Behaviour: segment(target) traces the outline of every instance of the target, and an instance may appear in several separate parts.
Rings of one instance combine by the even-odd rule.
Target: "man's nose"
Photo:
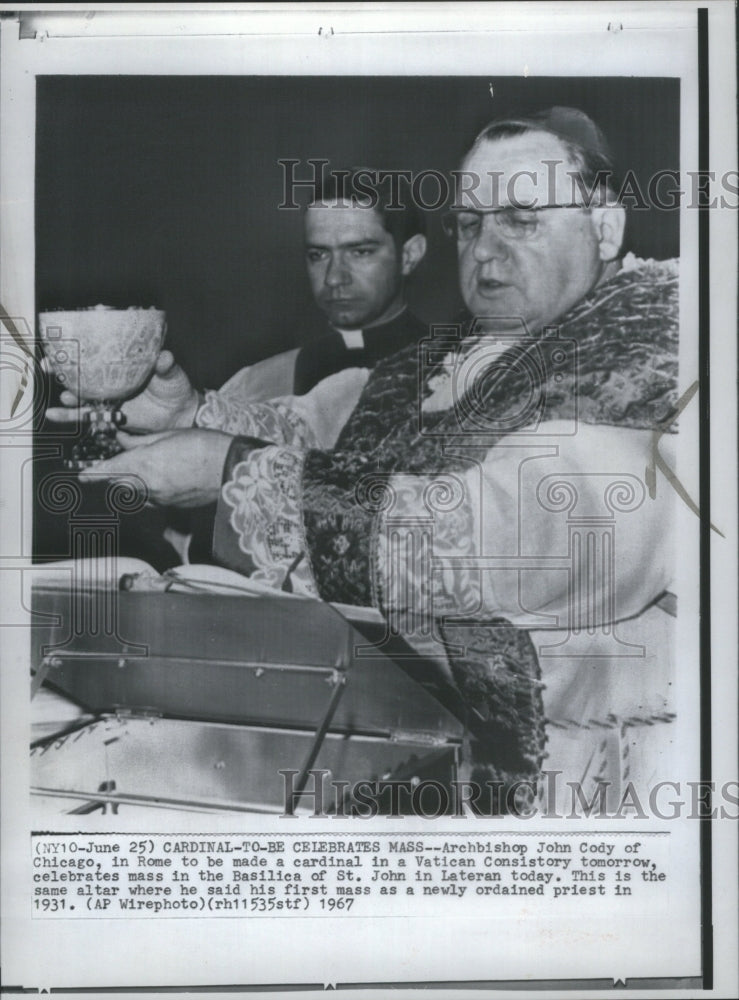
[[[341,254],[332,254],[329,259],[324,281],[327,286],[332,287],[339,287],[349,283],[351,279],[351,274]]]
[[[509,250],[508,244],[500,234],[496,219],[492,213],[482,218],[480,229],[473,247],[474,259],[481,263],[495,259],[504,259],[508,256]]]

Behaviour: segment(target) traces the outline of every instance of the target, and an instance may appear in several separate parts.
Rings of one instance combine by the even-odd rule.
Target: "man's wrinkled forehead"
[[[573,189],[572,174],[578,170],[578,165],[564,142],[550,132],[533,130],[517,135],[481,140],[468,153],[455,175],[456,186],[455,206],[486,209],[522,204],[543,205],[571,202]]]

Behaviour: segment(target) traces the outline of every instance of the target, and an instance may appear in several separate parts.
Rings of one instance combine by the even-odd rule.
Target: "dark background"
[[[633,169],[645,193],[649,176],[660,169],[678,169],[679,81],[626,78],[260,77],[84,77],[39,77],[37,96],[37,310],[105,304],[121,307],[157,305],[168,313],[168,344],[198,386],[216,387],[241,366],[294,346],[322,329],[322,317],[313,305],[304,271],[300,212],[276,209],[282,198],[282,158],[324,158],[337,167],[359,164],[416,171],[455,169],[476,133],[492,118],[560,103],[580,107],[599,123],[611,141],[622,171]],[[437,212],[430,217],[430,254],[411,285],[411,305],[424,321],[445,322],[459,312],[453,248],[442,236]],[[636,254],[661,258],[678,254],[678,212],[632,211],[630,242]]]
[[[559,104],[575,106],[592,116],[610,139],[621,172],[633,170],[644,193],[653,172],[679,168],[679,80],[633,78],[359,77],[211,77],[37,76],[36,235],[36,311],[103,304],[119,307],[155,305],[168,313],[168,345],[198,387],[217,387],[242,366],[299,344],[325,329],[323,317],[313,304],[304,270],[301,212],[277,209],[283,198],[281,159],[328,159],[334,167],[361,165],[414,171],[456,169],[476,133],[491,119]],[[409,286],[411,307],[424,321],[444,323],[459,315],[454,246],[442,236],[438,211],[429,216],[430,251]],[[640,256],[662,258],[679,254],[678,211],[631,211],[627,246]],[[151,510],[145,518],[122,518],[122,551],[163,566],[155,545],[162,527]],[[50,516],[36,505],[33,548],[38,559],[67,556],[67,516]],[[36,482],[60,461],[36,460]],[[46,441],[60,440],[57,425],[41,427]],[[93,508],[102,502],[92,489],[89,498]]]

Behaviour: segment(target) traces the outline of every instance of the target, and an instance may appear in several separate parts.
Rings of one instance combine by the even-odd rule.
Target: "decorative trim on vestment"
[[[388,480],[386,487],[387,503],[375,528],[377,546],[374,562],[377,572],[377,581],[374,588],[380,608],[385,615],[402,614],[410,620],[437,619],[445,615],[472,616],[481,613],[481,572],[454,561],[480,554],[476,542],[475,517],[467,481],[460,476],[448,474],[435,476],[405,475],[398,473]],[[442,567],[436,560],[445,560]]]
[[[205,394],[205,401],[198,410],[196,417],[196,425],[203,428],[216,429],[234,435],[246,436],[285,445],[296,445],[305,448],[318,447],[318,442],[310,426],[286,404],[281,401],[243,404],[226,398],[217,392],[209,390]]]
[[[465,725],[477,737],[471,745],[471,779],[480,791],[476,807],[486,815],[527,814],[536,800],[546,741],[539,663],[528,631],[516,627],[503,618],[468,625],[452,623],[442,627],[443,638],[449,643],[463,646],[463,652],[450,658],[454,678],[467,711]]]
[[[269,446],[251,451],[246,458],[236,464],[229,480],[222,488],[222,499],[231,511],[229,523],[236,535],[239,548],[255,566],[250,578],[278,589],[317,596],[317,591],[305,555],[306,549],[301,512],[301,483],[303,456],[299,450],[283,447]]]

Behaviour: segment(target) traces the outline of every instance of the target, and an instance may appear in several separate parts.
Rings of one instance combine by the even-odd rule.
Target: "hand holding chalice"
[[[121,450],[116,438],[117,429],[124,421],[118,405],[135,395],[150,378],[157,362],[166,331],[166,316],[161,310],[132,308],[119,310],[104,306],[97,307],[74,311],[54,311],[41,313],[39,317],[40,335],[46,356],[58,382],[84,406],[84,417],[88,424],[87,432],[74,447],[69,465],[76,469],[84,468]]]

